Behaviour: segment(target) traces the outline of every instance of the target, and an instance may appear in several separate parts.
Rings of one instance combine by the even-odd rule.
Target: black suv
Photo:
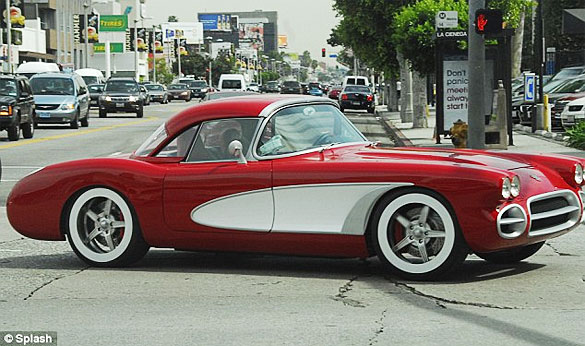
[[[0,130],[7,130],[9,141],[18,141],[21,129],[24,138],[32,138],[34,134],[34,130],[36,126],[35,105],[32,90],[26,77],[17,75],[0,75]]]
[[[140,85],[132,78],[112,77],[106,82],[104,89],[99,99],[99,117],[102,118],[106,117],[108,112],[121,112],[136,113],[138,118],[142,118],[144,102],[140,92]]]

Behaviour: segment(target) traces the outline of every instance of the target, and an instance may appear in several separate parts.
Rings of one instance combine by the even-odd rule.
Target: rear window
[[[345,88],[345,92],[360,92],[369,93],[370,91],[371,90],[367,87],[363,86],[357,86],[353,85],[355,86],[348,86]]]
[[[207,86],[207,83],[204,81],[195,81],[190,83],[191,86],[194,87],[202,88]]]
[[[224,80],[223,79],[221,88],[224,89],[240,89],[242,88],[242,84],[240,80]]]
[[[297,82],[291,81],[287,81],[282,84],[286,87],[295,88],[299,88],[300,86],[301,85]]]
[[[97,77],[93,76],[82,76],[82,78],[85,82],[87,85],[100,82]]]
[[[171,90],[183,90],[188,89],[188,86],[185,84],[171,84],[173,85],[169,85],[168,89]]]
[[[146,89],[150,90],[151,91],[162,91],[163,89],[164,88],[160,85],[145,85]]]

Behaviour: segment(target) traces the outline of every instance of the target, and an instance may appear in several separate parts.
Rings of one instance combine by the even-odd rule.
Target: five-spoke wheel
[[[433,279],[451,270],[456,265],[463,261],[467,255],[467,250],[455,220],[445,201],[439,196],[432,193],[413,190],[406,190],[401,192],[390,194],[383,199],[374,213],[372,234],[375,247],[379,258],[395,273],[405,278],[419,280]]]
[[[93,188],[83,193],[77,197],[70,210],[68,221],[68,239],[73,249],[80,258],[91,265],[104,266],[113,266],[129,264],[138,260],[144,256],[148,250],[148,246],[143,239],[130,206],[118,193],[106,188]]]

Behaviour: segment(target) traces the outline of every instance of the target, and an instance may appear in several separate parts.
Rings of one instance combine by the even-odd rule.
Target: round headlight
[[[584,176],[583,167],[581,164],[576,164],[575,167],[575,173],[574,178],[576,183],[578,184],[582,184],[584,180]]]
[[[514,197],[518,197],[520,193],[520,180],[518,176],[514,176],[514,177],[511,182],[511,185],[510,192],[513,198]]]
[[[502,188],[501,194],[504,199],[507,199],[511,197],[511,183],[510,179],[506,177],[506,178],[503,179]]]

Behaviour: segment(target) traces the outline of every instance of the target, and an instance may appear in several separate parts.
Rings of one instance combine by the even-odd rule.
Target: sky
[[[333,63],[333,58],[321,59],[321,49],[326,48],[327,57],[330,53],[339,52],[341,48],[328,46],[326,42],[330,35],[332,28],[338,24],[339,20],[332,8],[334,0],[202,0],[146,0],[146,12],[148,17],[153,17],[153,21],[145,21],[146,26],[167,21],[169,15],[174,15],[181,21],[197,21],[197,12],[238,12],[260,10],[278,12],[278,35],[288,35],[288,48],[284,51],[302,54],[306,49],[310,52],[313,59],[325,61],[329,60]]]

